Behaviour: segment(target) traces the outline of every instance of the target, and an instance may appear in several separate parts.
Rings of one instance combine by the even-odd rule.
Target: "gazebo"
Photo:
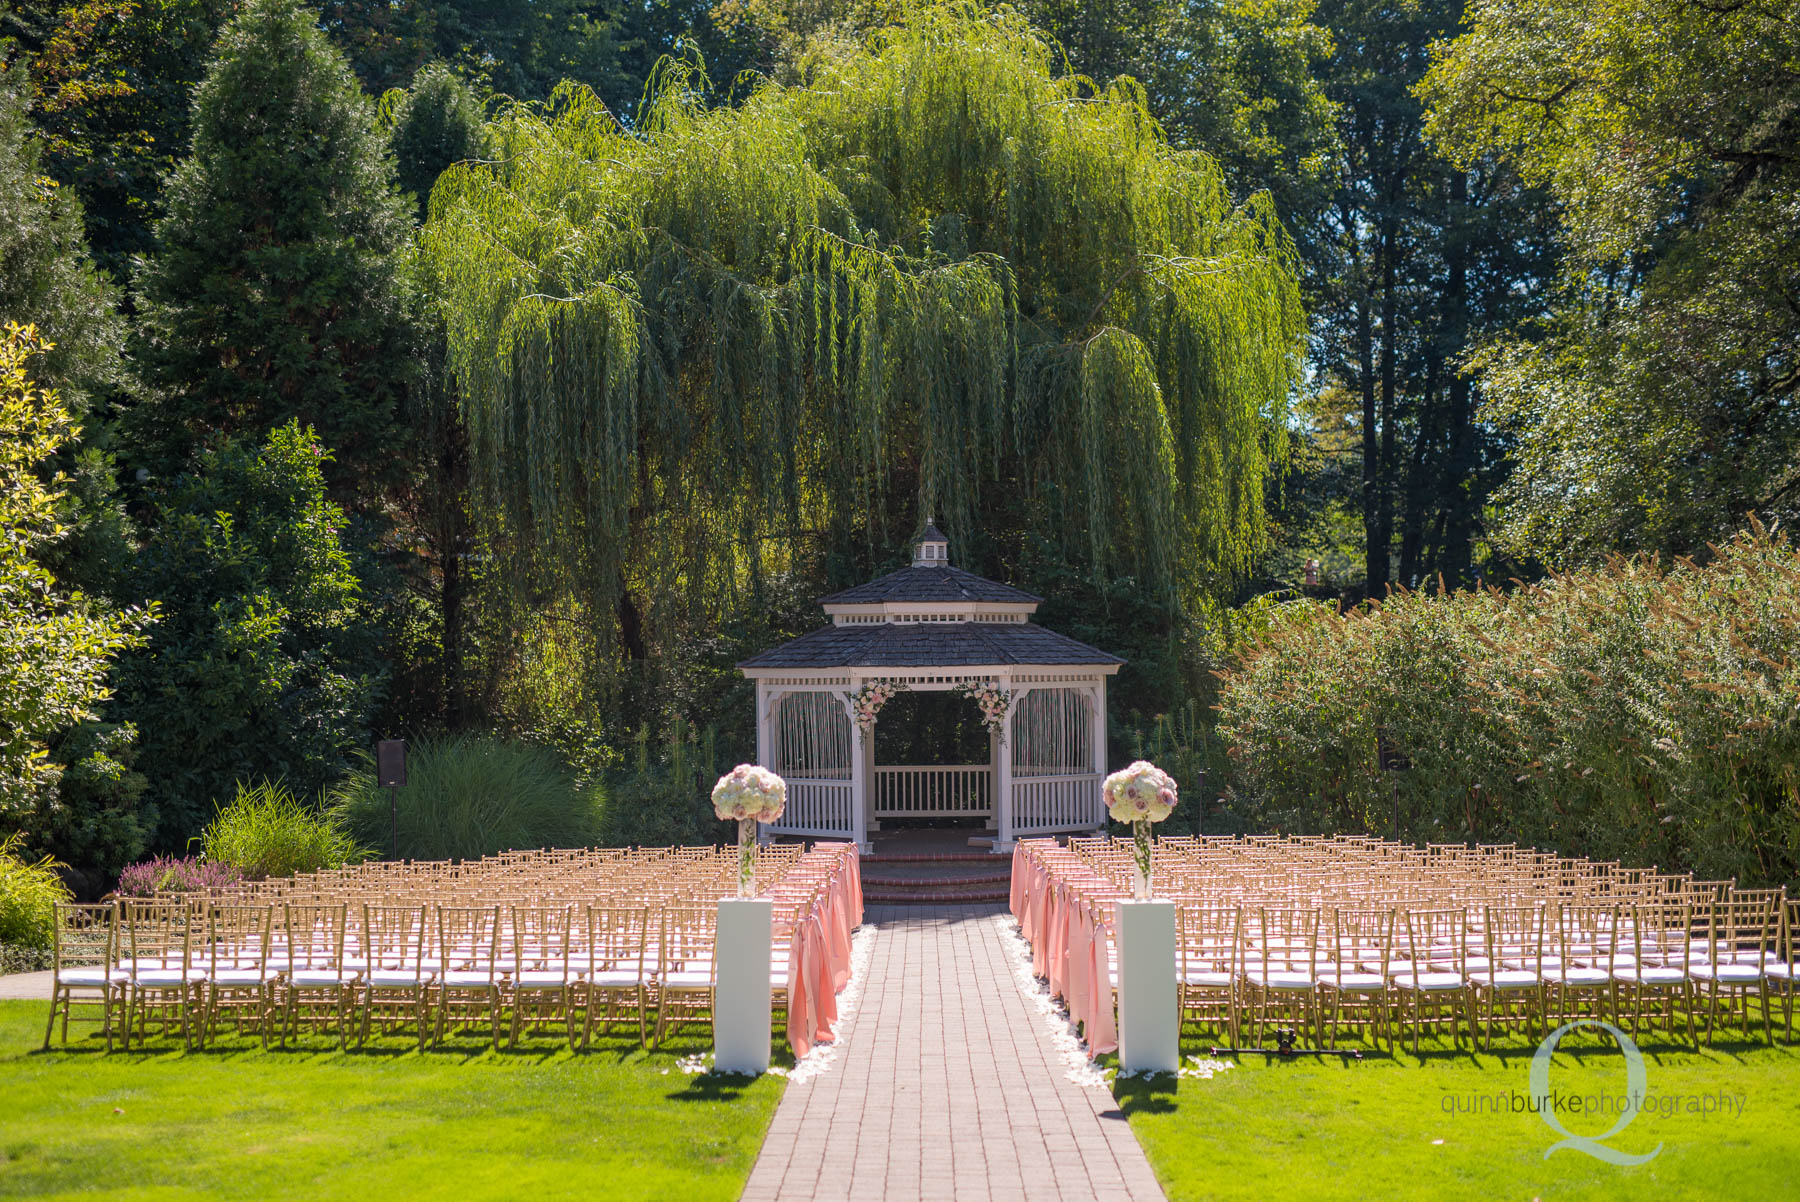
[[[1016,837],[1099,829],[1106,819],[1100,788],[1106,762],[1106,686],[1123,660],[1029,621],[1042,598],[952,566],[948,538],[928,520],[909,567],[821,599],[831,624],[741,662],[737,667],[755,683],[758,761],[787,779],[790,794],[785,816],[767,833],[852,840],[864,845],[883,819],[982,818],[996,832],[994,851],[1009,851]],[[987,764],[876,764],[874,732],[884,687],[967,693],[990,731]]]

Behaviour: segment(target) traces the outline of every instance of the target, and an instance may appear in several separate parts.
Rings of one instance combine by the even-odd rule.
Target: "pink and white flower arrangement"
[[[902,692],[908,691],[905,685],[897,682],[883,681],[871,681],[866,683],[851,697],[852,709],[856,725],[865,737],[869,734],[882,708],[895,696]]]
[[[1150,838],[1152,825],[1169,817],[1178,800],[1176,784],[1169,775],[1147,761],[1138,761],[1106,778],[1101,788],[1110,814],[1115,821],[1130,823],[1133,831],[1135,870],[1134,895],[1141,900],[1151,897],[1152,850]]]
[[[951,691],[974,701],[980,713],[983,724],[990,733],[1004,740],[1005,721],[1012,702],[1012,695],[992,684],[985,683],[965,683],[955,686]]]
[[[787,798],[787,788],[784,780],[772,771],[757,765],[740,764],[717,780],[711,795],[715,811],[720,819],[739,822],[739,851],[738,897],[747,898],[754,896],[756,833],[756,822],[774,822],[783,815]]]
[[[774,822],[783,815],[787,798],[787,787],[782,778],[773,772],[758,765],[741,764],[719,778],[712,791],[711,797],[717,816],[724,820]]]
[[[1176,783],[1169,775],[1147,761],[1138,761],[1106,777],[1103,790],[1111,817],[1117,821],[1131,823],[1140,821],[1159,822],[1169,817],[1178,800]]]

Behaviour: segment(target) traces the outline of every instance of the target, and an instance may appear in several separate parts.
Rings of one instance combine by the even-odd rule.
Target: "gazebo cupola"
[[[948,544],[949,540],[935,525],[931,518],[927,518],[926,528],[916,544],[912,566],[916,568],[923,567],[949,567]]]
[[[1041,598],[952,565],[949,538],[928,519],[906,567],[821,599],[831,624],[739,663],[740,670],[757,684],[758,761],[788,779],[789,809],[774,833],[853,839],[863,844],[884,818],[983,818],[996,831],[995,850],[1007,851],[1017,836],[1097,829],[1106,819],[1099,786],[1106,767],[1106,684],[1123,660],[1031,622]],[[875,762],[875,730],[886,686],[914,691],[960,691],[989,709],[990,756],[988,764],[880,765]]]

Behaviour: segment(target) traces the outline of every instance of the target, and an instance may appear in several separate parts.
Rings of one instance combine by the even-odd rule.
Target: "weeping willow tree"
[[[749,583],[847,540],[887,547],[928,510],[963,544],[974,531],[1054,550],[1093,579],[1128,575],[1173,612],[1217,592],[1266,542],[1264,488],[1286,447],[1284,418],[1304,335],[1293,248],[1263,195],[1235,204],[1210,157],[1171,150],[1135,86],[1057,74],[1054,49],[1011,14],[955,6],[921,8],[865,45],[815,55],[803,87],[762,86],[735,108],[707,107],[696,68],[664,62],[637,128],[627,131],[586,90],[566,85],[547,107],[510,107],[492,123],[493,161],[454,167],[436,184],[423,246],[443,303],[486,529],[521,556],[519,577],[560,588],[609,614],[624,592],[696,615],[728,611]]]

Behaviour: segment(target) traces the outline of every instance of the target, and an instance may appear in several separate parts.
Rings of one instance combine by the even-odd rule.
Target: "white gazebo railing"
[[[970,765],[874,766],[874,814],[875,818],[942,817],[987,817],[993,814],[992,765]]]
[[[1094,829],[1105,824],[1105,810],[1101,794],[1102,776],[1097,772],[1014,779],[1012,816],[1015,830],[1021,834]]]

